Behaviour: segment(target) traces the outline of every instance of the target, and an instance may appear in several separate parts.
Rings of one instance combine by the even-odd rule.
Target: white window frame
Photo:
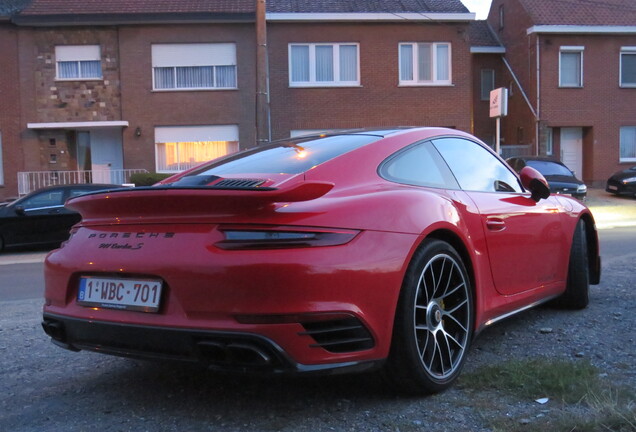
[[[289,83],[289,87],[353,87],[360,86],[360,44],[353,42],[340,42],[336,43],[288,43],[288,61]],[[334,81],[316,81],[316,46],[329,46],[333,47],[333,71]],[[309,51],[309,81],[293,81],[292,50],[293,47],[308,47]],[[341,80],[340,75],[340,46],[356,46],[356,80]]]
[[[553,154],[553,128],[549,127],[548,127],[546,131],[547,138],[546,143],[546,155],[548,156],[552,156]]]
[[[211,91],[234,90],[238,89],[238,76],[236,43],[229,43],[219,42],[217,43],[193,43],[153,44],[151,48],[152,62],[152,81],[153,91],[158,92],[189,91]],[[177,73],[177,68],[196,68],[199,67],[213,68],[213,81],[211,86],[178,86]],[[234,67],[234,86],[218,86],[218,70],[222,67]],[[157,87],[156,72],[157,68],[172,69],[172,78],[174,87]]]
[[[239,150],[239,130],[238,125],[197,125],[195,126],[159,126],[155,127],[155,165],[157,173],[177,173],[209,160],[197,160],[190,162],[185,162],[181,160],[179,152],[181,151],[179,144],[188,144],[205,142],[219,144],[219,154],[211,155],[210,159],[233,153]],[[177,159],[175,163],[178,167],[174,169],[166,169],[161,167],[167,165],[166,161],[160,161],[161,152],[158,146],[167,144],[176,144]],[[220,151],[224,144],[226,152]]]
[[[585,47],[581,46],[561,46],[559,52],[559,77],[558,88],[583,88],[584,84],[584,51]],[[579,54],[580,58],[580,68],[579,85],[563,84],[562,67],[562,55],[566,53],[570,54],[574,53]]]
[[[59,45],[55,47],[56,81],[90,81],[103,80],[103,72],[101,56],[101,45]],[[87,61],[98,61],[100,68],[100,76],[90,76],[86,77],[82,76],[82,63]],[[60,72],[60,62],[72,62],[77,64],[78,76],[72,77],[62,78]]]
[[[480,100],[485,101],[490,101],[490,91],[495,89],[495,69],[481,69],[480,74]],[[491,85],[489,90],[485,91],[484,82],[484,78],[485,72],[491,72]]]
[[[398,70],[399,86],[452,86],[452,44],[449,42],[401,42],[398,47]],[[432,57],[431,68],[431,80],[419,80],[419,54],[418,45],[426,44],[431,46]],[[438,67],[437,47],[444,45],[448,47],[448,79],[438,79],[437,75]],[[411,63],[413,68],[412,73],[413,80],[402,80],[402,46],[411,46],[412,58]]]
[[[623,88],[636,88],[636,82],[630,83],[623,83],[622,70],[623,72],[622,64],[624,55],[631,55],[636,57],[636,46],[626,46],[621,48],[619,64],[619,86]]]
[[[631,163],[636,162],[636,126],[621,126],[619,132],[619,163],[629,162]],[[632,134],[633,134],[632,138],[634,141],[634,157],[622,157],[622,149],[623,141],[622,139],[625,134],[629,133],[628,131],[624,131],[624,129],[630,129]]]

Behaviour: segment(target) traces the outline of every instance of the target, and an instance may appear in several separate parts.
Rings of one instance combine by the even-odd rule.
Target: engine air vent
[[[258,179],[224,179],[211,186],[214,188],[233,189],[254,188],[259,186],[263,184],[266,180]]]
[[[309,335],[318,343],[310,345],[312,347],[321,347],[330,352],[337,353],[353,352],[365,350],[373,348],[375,344],[372,336],[365,326],[355,317],[327,321],[305,322],[301,323],[305,330],[301,335]]]

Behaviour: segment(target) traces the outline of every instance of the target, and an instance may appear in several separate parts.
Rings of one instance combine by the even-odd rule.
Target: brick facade
[[[20,95],[17,62],[9,60],[18,58],[18,41],[17,30],[13,25],[0,23],[0,52],[4,58],[0,63],[0,138],[3,168],[3,177],[0,182],[0,201],[17,196],[17,171],[24,163],[24,156],[21,150],[20,131],[21,133],[19,102]]]
[[[125,167],[131,168],[143,168],[153,172],[155,168],[154,130],[155,126],[204,125],[239,125],[239,142],[243,149],[255,145],[254,123],[255,119],[255,48],[254,43],[255,37],[253,24],[189,24],[185,25],[158,25],[119,27],[122,86],[122,118],[131,124],[123,133]],[[236,43],[238,90],[178,91],[152,91],[152,68],[151,47],[152,43],[196,43],[231,42]],[[142,132],[140,136],[134,135],[137,128]]]
[[[323,24],[268,23],[272,124],[274,138],[288,137],[291,130],[357,128],[361,127],[406,125],[445,126],[467,131],[471,131],[471,69],[470,44],[467,37],[468,24],[464,23],[435,24],[419,22],[394,24],[389,23]],[[360,48],[360,86],[340,88],[319,87],[311,88],[294,88],[289,86],[288,57],[288,43],[312,43],[327,42],[357,42]],[[398,47],[400,42],[450,42],[452,55],[452,86],[399,87],[399,80]]]
[[[621,126],[636,126],[636,88],[620,88],[619,81],[620,48],[624,46],[636,46],[636,34],[572,34],[528,33],[528,29],[537,24],[519,0],[493,0],[488,21],[497,32],[506,48],[506,57],[536,110],[538,106],[539,120],[538,125],[530,111],[522,106],[526,103],[521,98],[509,100],[511,113],[504,121],[505,129],[504,136],[506,144],[515,142],[519,127],[531,132],[531,141],[540,154],[544,154],[550,129],[553,139],[553,157],[561,158],[560,132],[562,128],[569,127],[581,128],[583,135],[582,173],[576,173],[589,184],[601,187],[612,173],[634,163],[619,163],[619,131]],[[559,53],[562,46],[583,46],[583,88],[559,88]],[[499,9],[502,5],[504,9],[504,27],[499,29]],[[536,133],[539,139],[537,144]]]

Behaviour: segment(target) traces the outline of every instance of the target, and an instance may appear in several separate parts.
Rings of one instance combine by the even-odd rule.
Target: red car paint
[[[434,237],[448,240],[462,256],[473,286],[475,332],[502,317],[560,295],[566,288],[570,250],[577,221],[585,218],[592,233],[588,237],[591,283],[599,283],[598,243],[591,213],[582,203],[561,196],[536,201],[519,185],[520,192],[491,192],[403,184],[383,178],[381,165],[407,146],[439,137],[458,137],[487,148],[472,136],[453,130],[428,128],[373,132],[384,136],[297,173],[230,173],[222,178],[264,179],[260,187],[272,189],[216,189],[206,186],[169,186],[201,167],[172,177],[155,186],[72,198],[66,205],[82,214],[83,221],[75,227],[70,240],[46,257],[44,327],[57,343],[71,349],[90,349],[119,355],[159,357],[197,357],[197,353],[172,353],[153,349],[152,343],[139,341],[139,346],[108,346],[117,336],[105,342],[84,326],[82,336],[71,337],[73,325],[91,323],[113,325],[125,332],[129,328],[150,329],[160,335],[162,330],[187,330],[193,334],[250,335],[269,344],[298,370],[316,370],[368,364],[379,365],[389,356],[401,287],[413,255],[425,239]],[[164,287],[158,313],[86,307],[77,303],[79,277],[94,276],[161,279]],[[368,331],[373,343],[340,353],[319,347],[303,323],[345,319],[353,317]],[[227,240],[228,232],[237,234],[238,240]],[[496,163],[506,164],[488,149]],[[280,244],[270,244],[270,232]],[[293,242],[278,238],[287,235],[294,237]]]

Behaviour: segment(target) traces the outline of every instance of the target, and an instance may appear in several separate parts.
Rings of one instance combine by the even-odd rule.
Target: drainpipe
[[[537,84],[536,86],[537,90],[536,117],[535,138],[536,148],[535,153],[538,157],[539,153],[539,139],[541,111],[541,85],[540,62],[540,37],[538,33],[536,35],[536,66]]]
[[[270,108],[269,85],[268,51],[267,42],[266,13],[266,0],[256,0],[256,133],[257,145],[271,141],[271,125]]]

